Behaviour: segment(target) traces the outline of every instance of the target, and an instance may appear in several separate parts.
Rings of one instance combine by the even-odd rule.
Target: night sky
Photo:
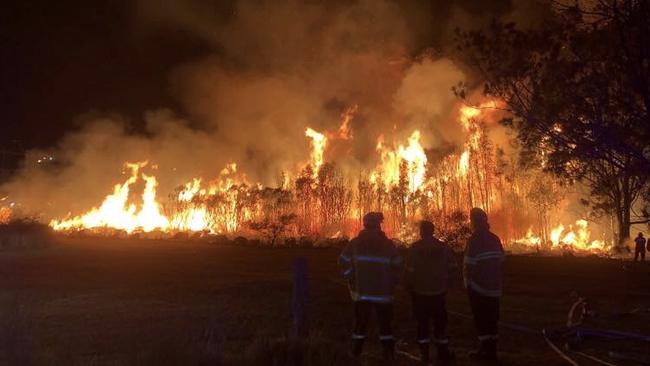
[[[130,118],[138,118],[143,110],[163,106],[175,108],[175,102],[169,93],[167,75],[174,66],[208,52],[208,46],[178,31],[139,36],[128,1],[119,0],[103,1],[18,1],[4,3],[0,24],[2,43],[0,61],[1,84],[0,91],[2,127],[1,140],[3,145],[19,139],[25,148],[50,146],[66,132],[78,126],[84,113],[109,113],[118,112]]]
[[[160,27],[152,33],[139,25],[134,1],[125,0],[73,1],[32,1],[10,0],[4,2],[0,18],[0,35],[2,43],[0,50],[0,116],[2,123],[0,142],[5,146],[13,145],[16,141],[26,149],[52,146],[68,131],[76,129],[93,115],[117,113],[129,120],[137,121],[145,110],[164,107],[182,113],[182,109],[170,88],[169,77],[171,70],[185,63],[209,55],[219,55],[219,48],[181,29]],[[421,7],[424,14],[430,14],[430,22],[421,36],[423,47],[436,44],[436,35],[451,7],[448,1],[407,1],[400,6],[411,8]],[[461,6],[468,12],[484,16],[488,10],[495,14],[504,12],[513,6],[511,1],[493,1],[489,2],[464,0],[454,2],[453,6]],[[211,5],[218,18],[227,19],[233,11],[233,1],[215,1]],[[138,122],[133,122],[135,131],[139,129]]]

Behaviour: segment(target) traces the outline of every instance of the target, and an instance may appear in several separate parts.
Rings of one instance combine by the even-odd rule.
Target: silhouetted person
[[[372,212],[365,215],[363,219],[364,229],[348,244],[339,257],[339,263],[342,269],[344,277],[348,280],[351,297],[354,303],[355,323],[352,337],[353,341],[353,355],[360,357],[367,334],[367,328],[371,314],[374,310],[378,319],[380,339],[384,350],[383,354],[385,359],[390,360],[394,359],[394,350],[395,340],[391,326],[393,314],[393,296],[401,268],[402,260],[392,241],[388,239],[381,229],[383,214],[376,212]]]
[[[473,358],[486,361],[497,361],[497,351],[498,328],[500,297],[502,293],[502,262],[505,258],[501,242],[498,236],[489,231],[488,216],[481,208],[473,208],[470,212],[470,221],[472,232],[467,244],[464,261],[464,278],[474,319],[474,323],[477,330],[480,344],[478,351],[469,354]]]
[[[634,261],[636,262],[640,255],[641,261],[645,261],[646,247],[646,240],[644,237],[642,232],[639,232],[637,237],[635,239],[635,252]]]
[[[448,347],[449,342],[446,332],[447,317],[446,300],[446,295],[455,263],[453,253],[447,245],[434,237],[434,224],[429,221],[421,221],[420,226],[420,233],[421,239],[413,244],[409,250],[406,261],[406,285],[412,296],[413,311],[417,322],[417,342],[420,348],[422,362],[429,363],[430,344],[432,340],[430,335],[431,319],[434,324],[434,342],[437,346],[437,358],[442,361],[452,360],[453,356]]]

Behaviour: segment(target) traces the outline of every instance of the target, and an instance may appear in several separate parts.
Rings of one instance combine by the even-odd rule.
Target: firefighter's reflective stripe
[[[485,260],[494,259],[498,259],[502,260],[504,259],[504,255],[502,252],[498,251],[493,251],[489,252],[486,252],[479,254],[475,256],[468,256],[466,255],[464,259],[466,264],[476,264],[481,261]]]
[[[497,297],[501,296],[502,292],[501,290],[488,290],[482,287],[475,282],[471,280],[468,280],[468,287],[483,295],[493,297]]]
[[[366,338],[366,335],[356,334],[352,334],[352,339],[358,340],[362,340]]]
[[[426,338],[424,339],[419,339],[418,338],[417,343],[422,344],[427,344],[431,343],[431,339],[430,338]]]
[[[489,252],[485,252],[475,256],[476,260],[479,261],[489,259],[503,259],[504,255],[503,252],[499,251],[491,251]]]
[[[341,266],[342,272],[344,278],[350,278],[351,275],[353,270],[352,263],[352,258],[349,256],[345,254],[341,254],[339,257],[339,265]]]
[[[378,256],[372,256],[362,255],[360,256],[355,256],[354,259],[359,262],[382,263],[380,264],[390,264],[391,260],[390,258]]]
[[[449,339],[445,338],[440,339],[436,338],[435,341],[436,344],[444,345],[449,344]]]
[[[393,340],[396,338],[392,335],[383,335],[379,337],[380,341],[388,341]]]
[[[393,301],[393,297],[391,296],[384,296],[368,295],[364,295],[360,294],[357,292],[351,292],[352,299],[355,301],[366,301],[380,303],[389,303]]]

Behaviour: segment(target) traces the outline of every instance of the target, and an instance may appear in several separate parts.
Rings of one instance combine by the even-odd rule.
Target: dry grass
[[[15,219],[0,225],[0,249],[4,250],[11,249],[37,249],[49,246],[53,240],[52,230],[46,225],[40,223],[35,220],[27,219]]]
[[[14,295],[6,296],[0,300],[0,346],[2,358],[1,359],[9,365],[23,365],[27,366],[35,364],[34,356],[36,348],[33,329],[33,317],[31,313],[31,309],[20,303],[26,303],[20,300]]]
[[[0,286],[8,296],[0,299],[0,365],[343,365],[352,364],[347,355],[350,326],[352,316],[347,292],[338,275],[336,265],[337,249],[259,248],[216,245],[200,242],[70,238],[45,251],[13,251],[0,254]],[[646,332],[650,313],[640,313],[619,318],[604,315],[650,304],[648,267],[640,265],[624,269],[621,262],[596,258],[509,257],[506,263],[506,296],[503,303],[503,321],[537,328],[562,324],[572,300],[570,295],[574,290],[589,298],[602,316],[590,320],[595,326]],[[297,256],[307,257],[310,268],[312,338],[297,340],[287,339],[290,326],[291,260]],[[560,361],[540,337],[503,328],[501,345],[504,365],[560,365]],[[416,354],[414,327],[407,295],[400,290],[396,305],[395,326],[401,350]],[[453,314],[450,318],[449,332],[459,356],[459,365],[467,364],[467,352],[475,346],[475,337],[470,320]],[[459,314],[468,314],[467,300],[462,290],[456,287],[449,293],[449,309]],[[374,365],[380,352],[375,332],[363,364]],[[591,353],[588,342],[583,350]],[[401,358],[399,364],[410,364]]]

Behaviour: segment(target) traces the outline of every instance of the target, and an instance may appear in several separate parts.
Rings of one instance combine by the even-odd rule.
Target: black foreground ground
[[[0,365],[272,365],[299,364],[320,365],[350,364],[346,354],[352,318],[349,296],[336,268],[338,249],[283,249],[222,246],[200,242],[79,238],[65,238],[51,248],[35,251],[0,252],[0,350]],[[506,263],[506,288],[502,306],[502,321],[536,330],[565,324],[574,291],[588,298],[600,317],[587,320],[594,327],[650,333],[650,313],[642,311],[626,315],[621,313],[650,306],[650,276],[646,265],[633,266],[628,262],[598,258],[534,257],[510,256]],[[290,327],[291,263],[295,256],[308,257],[311,279],[311,340],[288,342],[285,337]],[[566,363],[550,349],[540,335],[502,328],[500,346],[503,365],[562,365]],[[475,346],[475,334],[470,320],[465,317],[469,312],[465,295],[458,284],[449,295],[450,324],[449,333],[458,356],[457,365],[470,364],[466,354]],[[407,294],[400,288],[396,305],[395,327],[400,350],[415,355],[414,326]],[[592,342],[585,342],[584,352],[603,358],[610,349],[649,354],[647,346],[626,342]],[[379,364],[380,349],[374,337],[361,364]],[[569,354],[581,365],[598,364],[579,355]],[[417,364],[402,353],[395,365]],[[635,364],[609,360],[617,365]]]

